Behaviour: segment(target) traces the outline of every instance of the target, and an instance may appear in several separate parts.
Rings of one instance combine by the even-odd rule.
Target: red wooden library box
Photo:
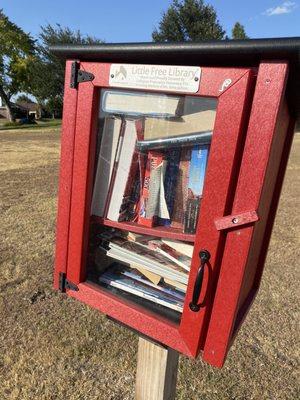
[[[191,357],[195,357],[201,352],[205,361],[221,368],[236,334],[252,304],[259,287],[292,140],[299,101],[299,38],[172,44],[108,44],[93,46],[52,46],[52,52],[66,61],[55,267],[54,286],[141,334]]]

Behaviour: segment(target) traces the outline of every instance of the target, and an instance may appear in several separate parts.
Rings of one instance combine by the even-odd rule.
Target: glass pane
[[[93,226],[90,241],[89,275],[108,290],[116,292],[121,296],[129,296],[131,300],[141,304],[173,319],[175,314],[179,318],[182,311],[193,249],[193,244],[201,202],[206,169],[216,112],[217,103],[216,99],[192,96],[183,96],[141,92],[113,90],[101,91],[99,132],[91,214],[98,217],[97,223]]]

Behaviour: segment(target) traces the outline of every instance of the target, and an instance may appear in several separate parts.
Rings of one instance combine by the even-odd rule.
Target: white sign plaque
[[[110,68],[109,84],[111,87],[128,88],[135,88],[139,89],[189,93],[198,93],[201,75],[201,67],[186,66],[154,65],[132,64],[112,64]]]

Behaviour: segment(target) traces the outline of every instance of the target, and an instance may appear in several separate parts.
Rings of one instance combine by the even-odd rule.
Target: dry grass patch
[[[0,399],[37,400],[63,399],[74,400],[120,400],[133,399],[136,363],[137,337],[129,331],[115,325],[96,311],[51,290],[52,278],[59,151],[59,134],[58,130],[36,131],[0,132],[1,237],[0,248]],[[298,299],[297,269],[299,257],[299,203],[300,135],[295,138],[260,293],[236,340],[223,370],[216,370],[198,360],[193,361],[181,356],[177,394],[177,400],[255,400],[295,400],[300,398],[298,374],[299,348],[297,327]]]

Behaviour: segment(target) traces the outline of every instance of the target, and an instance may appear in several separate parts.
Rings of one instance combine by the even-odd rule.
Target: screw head
[[[200,310],[201,306],[197,304],[193,304],[192,301],[189,305],[190,310],[194,312],[198,312]]]
[[[233,224],[237,224],[239,221],[239,219],[237,218],[233,218],[232,221]]]
[[[111,78],[114,78],[114,74],[111,74]]]
[[[197,82],[199,79],[200,78],[196,77],[193,79]]]
[[[200,250],[199,255],[201,260],[205,261],[205,262],[209,261],[211,256],[209,252],[207,250],[203,249],[204,250]]]

